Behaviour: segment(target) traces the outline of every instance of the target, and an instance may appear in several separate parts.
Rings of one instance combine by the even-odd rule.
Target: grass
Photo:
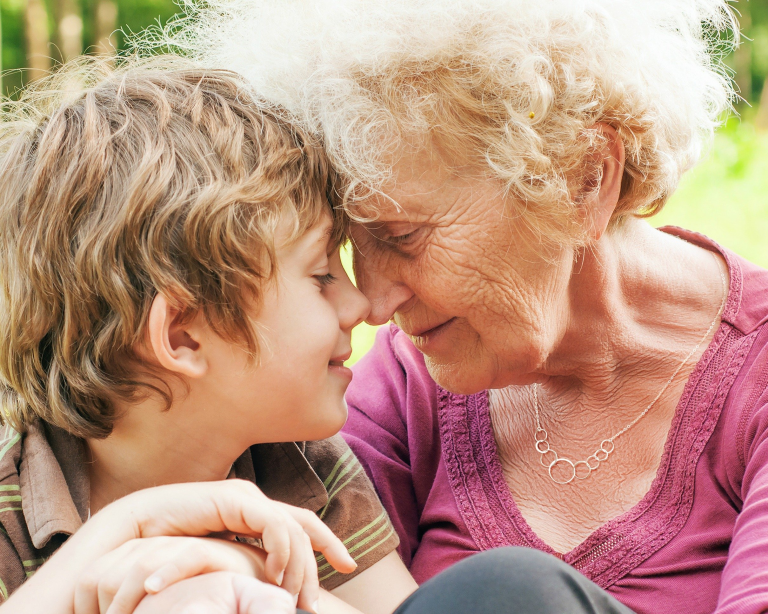
[[[758,133],[751,123],[733,120],[717,134],[712,150],[703,162],[685,176],[679,188],[659,215],[652,219],[654,226],[675,225],[700,232],[758,265],[768,268],[768,133]],[[353,331],[353,354],[348,364],[353,364],[368,351],[373,344],[376,328],[363,323]],[[349,254],[345,254],[345,261],[349,263]]]
[[[733,122],[717,134],[713,149],[705,161],[684,177],[680,187],[663,210],[652,222],[656,225],[673,224],[700,232],[758,265],[768,268],[768,133],[757,133],[751,123]]]

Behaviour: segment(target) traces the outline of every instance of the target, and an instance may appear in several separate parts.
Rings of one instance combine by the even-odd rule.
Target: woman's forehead
[[[471,209],[478,214],[488,207],[496,207],[503,199],[503,189],[484,178],[447,173],[439,169],[434,169],[420,174],[412,173],[405,174],[403,179],[391,182],[378,193],[355,205],[354,217],[358,219],[385,222],[395,221],[420,222],[433,221],[463,211]]]

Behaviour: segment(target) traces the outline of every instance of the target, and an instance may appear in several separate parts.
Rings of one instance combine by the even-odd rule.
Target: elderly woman
[[[595,601],[644,613],[765,612],[768,601],[768,273],[701,235],[677,228],[654,229],[645,219],[661,210],[685,171],[692,167],[733,96],[720,60],[733,19],[724,0],[375,0],[207,3],[176,42],[199,52],[205,61],[234,68],[250,78],[259,92],[321,136],[345,183],[358,283],[373,304],[370,322],[384,325],[371,352],[358,364],[348,396],[347,438],[374,483],[401,537],[400,556],[420,583],[475,552],[515,545],[522,574],[535,550],[548,553],[554,571],[570,565],[571,596],[551,610],[545,594],[526,611],[602,611]]]

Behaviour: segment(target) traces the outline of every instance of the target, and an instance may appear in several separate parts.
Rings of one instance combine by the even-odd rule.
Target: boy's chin
[[[304,437],[303,440],[317,440],[326,439],[338,433],[346,423],[348,412],[346,402],[342,398],[338,403],[330,404],[323,407],[320,412],[314,416],[317,421],[313,426],[311,436]]]

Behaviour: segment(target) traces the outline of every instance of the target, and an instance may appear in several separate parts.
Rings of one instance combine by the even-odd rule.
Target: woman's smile
[[[441,323],[428,329],[417,332],[408,334],[415,346],[421,351],[425,353],[429,353],[433,351],[439,351],[441,342],[444,343],[447,337],[446,333],[451,329],[453,324],[458,320],[455,316]]]

